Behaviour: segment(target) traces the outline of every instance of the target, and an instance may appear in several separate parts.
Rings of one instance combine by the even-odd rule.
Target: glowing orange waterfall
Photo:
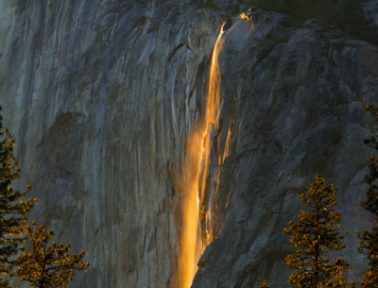
[[[184,162],[182,172],[177,182],[178,189],[183,195],[181,210],[182,223],[180,241],[180,251],[177,270],[177,288],[190,288],[197,269],[197,263],[199,258],[209,241],[202,243],[200,227],[200,207],[201,199],[204,194],[206,178],[207,178],[210,151],[211,147],[211,131],[217,126],[220,106],[220,73],[218,61],[218,57],[224,43],[223,34],[223,23],[213,49],[209,74],[209,82],[207,103],[204,115],[188,136],[186,144],[186,158]]]

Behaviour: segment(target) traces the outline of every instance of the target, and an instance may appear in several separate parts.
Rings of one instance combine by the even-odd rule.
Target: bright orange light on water
[[[240,19],[247,21],[251,26],[253,23],[252,17],[249,15],[248,15],[244,12],[243,12],[239,14]]]
[[[182,224],[180,242],[180,253],[178,261],[177,284],[177,288],[190,288],[197,269],[197,263],[200,256],[204,249],[201,238],[200,227],[200,204],[205,188],[205,184],[208,171],[208,165],[211,146],[210,139],[212,129],[217,126],[220,103],[220,73],[218,61],[219,54],[222,48],[224,41],[222,37],[224,23],[221,28],[213,49],[209,74],[209,80],[208,95],[205,113],[188,137],[186,151],[186,158],[184,162],[183,169],[177,183],[177,188],[183,195],[181,210]]]

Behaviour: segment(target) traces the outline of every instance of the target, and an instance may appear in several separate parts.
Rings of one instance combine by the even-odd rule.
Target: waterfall
[[[209,158],[211,147],[211,132],[218,124],[220,105],[220,74],[218,58],[224,42],[223,35],[223,23],[213,48],[209,76],[208,92],[205,112],[203,116],[188,136],[186,143],[186,154],[181,173],[177,182],[177,189],[183,196],[181,206],[181,218],[182,222],[180,240],[180,250],[178,259],[177,276],[177,287],[182,288],[190,288],[195,274],[197,270],[197,263],[201,254],[212,239],[210,229],[205,229],[206,239],[202,240],[200,228],[200,204],[205,190],[206,180],[208,172]]]

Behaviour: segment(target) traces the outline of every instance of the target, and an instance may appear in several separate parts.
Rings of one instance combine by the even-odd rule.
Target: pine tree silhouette
[[[20,175],[20,168],[13,153],[15,142],[8,130],[3,127],[2,118],[0,115],[0,287],[9,287],[9,278],[14,275],[14,271],[16,266],[16,256],[19,250],[20,246],[24,239],[23,230],[23,222],[26,221],[28,212],[30,211],[36,202],[36,199],[29,198],[25,199],[25,194],[30,190],[29,186],[24,193],[17,190],[12,186],[14,181],[18,179]]]
[[[329,258],[329,252],[343,249],[344,245],[342,242],[341,225],[339,224],[341,217],[340,213],[335,211],[337,190],[335,185],[326,183],[323,177],[317,175],[307,191],[301,195],[301,202],[306,206],[306,210],[301,210],[296,221],[290,221],[284,231],[291,236],[290,243],[295,250],[293,254],[287,256],[285,259],[286,264],[291,268],[295,270],[289,277],[289,281],[292,287],[299,288],[342,287],[354,287],[352,283],[348,283],[345,279],[344,272],[349,266],[345,260],[338,258],[333,261]]]

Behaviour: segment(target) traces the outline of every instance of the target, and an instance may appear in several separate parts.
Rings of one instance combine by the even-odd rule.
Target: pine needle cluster
[[[71,255],[71,245],[62,245],[54,242],[50,244],[49,243],[54,235],[53,231],[46,228],[45,225],[38,225],[35,221],[29,227],[26,223],[24,227],[26,236],[31,242],[31,252],[27,253],[23,253],[19,255],[18,260],[17,272],[19,277],[23,280],[32,283],[30,287],[43,288],[66,287],[67,284],[73,280],[74,272],[80,270],[87,270],[89,266],[89,263],[82,261],[85,254],[84,251]]]
[[[28,212],[33,208],[37,200],[33,198],[29,198],[25,199],[25,195],[30,190],[30,186],[23,192],[14,189],[13,182],[19,178],[20,174],[20,168],[13,154],[13,150],[15,146],[15,142],[8,130],[3,127],[1,115],[0,117],[0,287],[9,287],[9,278],[14,275],[14,269],[16,261],[16,256],[20,248],[20,244],[24,241],[23,228],[23,222],[26,221]]]
[[[308,208],[305,210],[301,210],[296,221],[290,221],[284,231],[291,236],[290,244],[296,251],[292,254],[288,255],[285,259],[286,264],[291,268],[295,270],[289,277],[289,281],[293,287],[298,288],[331,287],[353,287],[353,284],[346,281],[344,275],[345,270],[349,268],[349,264],[345,260],[338,258],[332,261],[329,257],[329,252],[341,250],[346,246],[341,242],[344,237],[341,232],[341,225],[340,223],[341,215],[335,210],[337,189],[335,185],[326,183],[323,177],[317,175],[307,191],[301,195],[301,202]]]
[[[11,288],[10,282],[17,277],[22,280],[29,282],[31,287],[40,288],[61,288],[66,287],[68,283],[72,281],[75,271],[88,269],[89,264],[83,261],[84,251],[75,254],[71,254],[71,246],[54,243],[49,243],[54,235],[52,231],[47,229],[45,225],[40,225],[33,221],[31,225],[28,225],[28,214],[37,202],[37,198],[26,198],[26,194],[32,189],[29,185],[23,193],[14,188],[14,181],[20,177],[20,168],[14,155],[15,142],[8,130],[3,127],[1,115],[0,117],[0,288]]]
[[[345,281],[344,271],[350,268],[349,264],[341,258],[336,258],[334,262],[329,259],[330,252],[341,250],[346,246],[342,243],[344,236],[341,232],[342,226],[340,225],[341,215],[335,210],[336,204],[337,189],[335,185],[326,183],[323,177],[317,175],[307,191],[301,195],[301,201],[305,206],[307,210],[301,210],[296,221],[290,221],[284,231],[290,235],[290,244],[294,249],[294,253],[289,255],[285,259],[286,264],[295,271],[289,277],[289,281],[292,287],[297,288],[350,287],[356,287],[356,283]],[[360,288],[378,288],[378,157],[376,153],[369,160],[369,173],[365,178],[368,185],[366,196],[361,203],[362,207],[373,214],[375,218],[371,230],[366,230],[359,234],[360,240],[360,251],[367,255],[368,265],[366,272],[360,284]],[[369,104],[366,108],[375,122],[375,134],[364,142],[375,151],[378,152],[378,104]],[[268,288],[268,284],[264,280],[258,288]]]

